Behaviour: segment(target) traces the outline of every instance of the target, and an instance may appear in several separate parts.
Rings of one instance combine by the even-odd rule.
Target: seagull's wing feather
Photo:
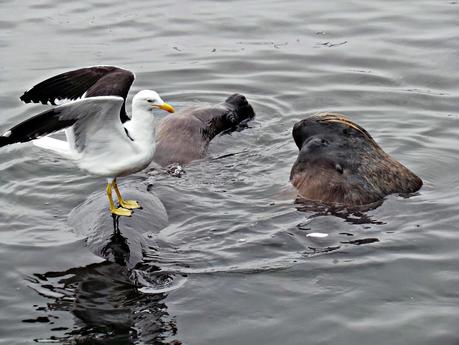
[[[120,97],[110,96],[101,96],[84,99],[76,102],[81,103],[78,107],[78,112],[81,111],[88,115],[79,116],[73,127],[74,147],[79,152],[86,151],[86,153],[93,151],[106,150],[113,146],[118,147],[124,144],[128,145],[132,142],[127,135],[123,125],[117,115],[120,109],[123,105],[124,100]],[[61,118],[65,121],[68,117],[72,118],[75,116],[72,110],[66,114],[62,114]]]
[[[117,115],[124,102],[123,98],[114,96],[102,96],[73,101],[43,112],[28,119],[10,129],[0,137],[0,147],[10,144],[30,141],[66,128],[73,125],[75,134],[75,148],[80,152],[86,145],[87,136],[93,136],[97,131],[100,135],[104,135],[103,131],[108,131],[116,135],[118,134],[128,140],[121,122]]]
[[[122,97],[125,101],[130,88],[136,76],[130,71],[113,66],[96,66],[94,67],[82,68],[57,75],[46,80],[36,85],[22,95],[20,99],[26,103],[32,102],[36,103],[40,102],[44,104],[51,103],[53,106],[57,100],[75,100],[84,97],[107,96],[117,96]],[[124,105],[120,108],[120,117],[123,123],[128,119]]]
[[[77,120],[73,119],[68,119],[64,120],[60,119],[60,109],[58,107],[46,111],[34,116],[15,126],[10,129],[1,136],[0,137],[0,147],[11,144],[18,143],[27,142],[58,131],[74,124]]]

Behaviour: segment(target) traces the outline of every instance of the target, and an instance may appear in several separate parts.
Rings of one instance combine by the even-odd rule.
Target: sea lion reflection
[[[71,269],[61,272],[48,272],[44,274],[36,274],[31,280],[31,287],[41,295],[49,298],[43,306],[37,306],[37,310],[50,320],[51,333],[48,340],[58,340],[66,344],[133,344],[137,343],[160,344],[182,344],[173,339],[176,335],[177,329],[175,321],[168,313],[164,300],[167,294],[163,293],[153,294],[146,294],[140,293],[130,279],[130,272],[126,267],[112,262],[104,262]],[[71,313],[76,317],[74,325],[67,325],[66,320],[59,315],[62,311]],[[35,339],[35,341],[42,342],[46,339]]]

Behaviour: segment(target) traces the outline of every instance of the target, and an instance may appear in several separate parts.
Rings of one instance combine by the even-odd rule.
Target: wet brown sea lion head
[[[307,118],[295,124],[292,133],[295,142],[299,149],[298,157],[291,170],[290,181],[298,190],[299,196],[305,199],[320,201],[326,203],[350,206],[366,205],[382,199],[387,195],[393,193],[412,193],[418,190],[422,185],[422,180],[408,169],[383,151],[366,130],[351,121],[343,115],[334,113],[320,113]]]

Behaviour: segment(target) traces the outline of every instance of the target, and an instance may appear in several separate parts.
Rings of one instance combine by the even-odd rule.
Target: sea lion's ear
[[[335,166],[336,171],[340,173],[341,174],[343,174],[343,167],[338,163],[336,163]]]

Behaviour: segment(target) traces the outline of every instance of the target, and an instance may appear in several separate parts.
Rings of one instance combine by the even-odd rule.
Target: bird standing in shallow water
[[[144,169],[151,163],[155,150],[155,130],[161,118],[159,111],[174,112],[174,108],[163,101],[154,90],[141,90],[132,99],[132,118],[128,117],[125,110],[125,103],[128,91],[135,77],[132,72],[112,66],[98,66],[75,70],[52,77],[35,86],[20,98],[25,102],[39,102],[52,104],[63,103],[39,114],[13,127],[0,136],[0,147],[11,144],[32,141],[37,146],[54,151],[74,161],[81,170],[93,175],[107,177],[107,186],[106,190],[111,213],[120,216],[130,216],[133,209],[141,207],[136,201],[123,199],[117,185],[116,178],[134,173]],[[67,141],[60,140],[47,136],[65,128]],[[112,194],[114,188],[120,208],[115,206]]]

